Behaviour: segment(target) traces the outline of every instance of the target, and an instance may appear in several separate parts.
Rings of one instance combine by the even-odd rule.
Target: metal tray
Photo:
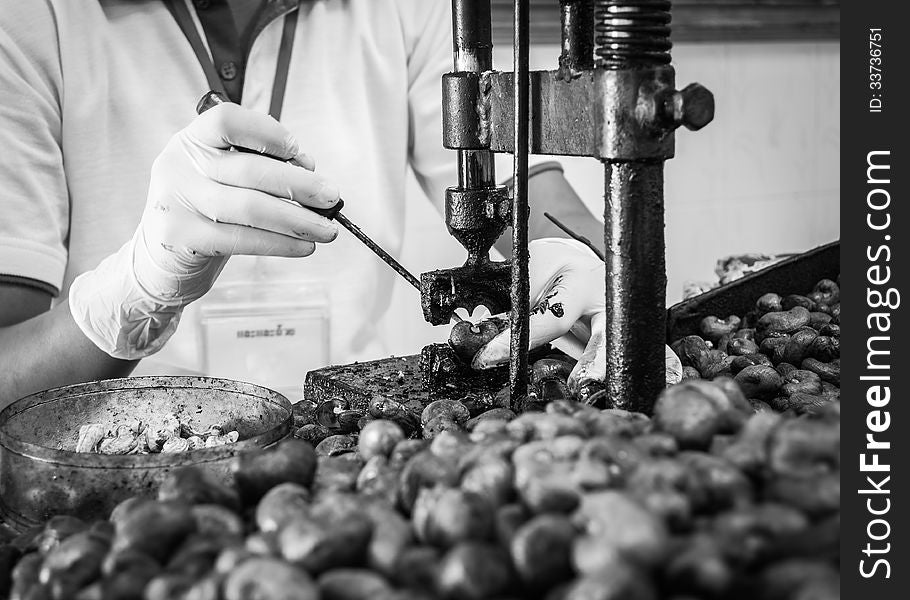
[[[706,316],[725,318],[730,315],[742,316],[754,308],[755,302],[761,295],[771,292],[781,295],[798,294],[804,295],[811,291],[817,281],[824,278],[837,280],[840,273],[840,241],[835,241],[783,260],[771,266],[673,305],[667,312],[667,344],[687,335],[699,334],[699,323]]]
[[[0,412],[0,517],[9,525],[20,530],[39,523],[56,514],[68,514],[88,520],[106,517],[116,504],[131,495],[150,496],[157,492],[158,485],[171,470],[185,465],[201,465],[227,481],[231,459],[243,450],[270,445],[292,434],[292,407],[285,397],[271,390],[252,384],[223,379],[175,376],[171,377],[140,377],[97,381],[51,389],[24,397]],[[226,424],[239,432],[241,441],[235,444],[177,454],[109,455],[74,452],[80,425],[88,423],[123,424],[136,419],[146,421],[169,412],[197,428]]]

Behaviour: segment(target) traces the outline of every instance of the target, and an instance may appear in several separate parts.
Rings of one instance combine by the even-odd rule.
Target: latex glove
[[[146,206],[133,238],[93,270],[78,276],[71,287],[69,301],[75,322],[97,346],[115,358],[136,359],[155,353],[176,330],[183,307],[208,292],[231,254],[301,257],[314,253],[315,243],[332,241],[337,237],[338,225],[304,207],[328,208],[338,202],[339,191],[314,172],[314,160],[301,152],[293,135],[273,118],[226,102],[196,117],[189,126],[174,135],[153,164]],[[285,160],[231,150],[233,145],[250,148]]]
[[[530,349],[549,343],[578,360],[567,382],[569,389],[574,393],[591,381],[604,382],[606,378],[606,321],[604,284],[605,276],[605,265],[587,246],[574,240],[557,238],[546,238],[530,242],[529,280],[531,313],[529,321]],[[510,354],[510,329],[506,328],[474,355],[472,366],[478,369],[490,368],[507,361]],[[680,381],[683,366],[670,348],[666,346],[665,355],[667,367],[666,375],[668,385]]]

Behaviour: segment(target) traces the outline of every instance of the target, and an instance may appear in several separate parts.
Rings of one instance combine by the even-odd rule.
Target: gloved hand
[[[209,290],[231,254],[301,257],[313,254],[317,242],[331,242],[339,233],[336,224],[304,207],[332,207],[339,199],[339,191],[314,172],[314,160],[301,152],[293,135],[273,118],[227,102],[206,111],[173,137],[153,163],[146,207],[133,238],[93,270],[80,275],[71,286],[69,300],[72,314],[79,327],[97,346],[115,358],[136,359],[155,353],[175,331],[183,308]],[[231,146],[249,148],[284,160],[231,150]]]
[[[557,238],[545,238],[529,243],[530,259],[529,274],[531,315],[529,328],[531,349],[552,342],[554,346],[578,360],[567,382],[570,390],[575,393],[591,381],[604,382],[606,377],[605,308],[605,265],[592,251],[583,244],[574,240]],[[472,362],[473,367],[479,369],[490,368],[508,360],[510,352],[510,329],[506,328],[477,352]],[[676,383],[681,379],[682,364],[668,346],[665,355],[667,366],[667,384]]]

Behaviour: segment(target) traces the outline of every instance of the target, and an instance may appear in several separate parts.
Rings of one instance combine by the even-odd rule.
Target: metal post
[[[561,16],[561,54],[559,58],[559,63],[561,74],[568,79],[578,72],[594,68],[594,0],[560,0]]]
[[[529,276],[528,227],[529,212],[527,190],[528,173],[529,115],[529,20],[527,0],[514,0],[514,80],[513,85],[514,119],[514,141],[512,220],[511,299],[510,380],[510,395],[513,406],[528,395],[529,304]]]
[[[506,186],[496,185],[492,150],[482,140],[478,130],[481,120],[478,108],[478,84],[482,75],[492,70],[492,44],[490,0],[452,0],[454,72],[443,75],[443,144],[458,152],[458,185],[446,189],[446,222],[449,233],[466,249],[468,256],[463,266],[421,274],[421,299],[424,316],[431,324],[448,323],[455,308],[464,308],[470,312],[482,304],[494,314],[506,313],[510,305],[510,266],[505,262],[492,262],[488,252],[508,226],[510,202]]]
[[[484,72],[492,69],[492,33],[490,0],[452,0],[454,71],[459,72]],[[458,183],[460,189],[475,189],[495,186],[495,170],[492,152],[485,150],[458,150]]]
[[[605,163],[605,197],[606,299],[607,321],[606,326],[607,396],[615,407],[650,412],[651,405],[664,386],[665,300],[666,283],[665,266],[663,179],[663,161],[609,162]]]
[[[665,367],[666,279],[664,229],[663,158],[640,160],[634,158],[618,157],[605,162],[605,230],[606,265],[605,274],[607,375],[606,385],[609,402],[614,406],[649,413],[657,396],[665,385]],[[624,71],[647,71],[670,63],[670,2],[666,0],[597,0],[595,20],[597,64],[601,68]]]

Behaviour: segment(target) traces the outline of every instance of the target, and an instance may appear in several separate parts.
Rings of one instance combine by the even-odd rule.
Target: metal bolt
[[[715,107],[713,94],[701,84],[694,83],[687,86],[681,91],[674,92],[667,100],[665,107],[666,113],[676,127],[682,125],[690,130],[696,131],[702,128],[713,120]]]

